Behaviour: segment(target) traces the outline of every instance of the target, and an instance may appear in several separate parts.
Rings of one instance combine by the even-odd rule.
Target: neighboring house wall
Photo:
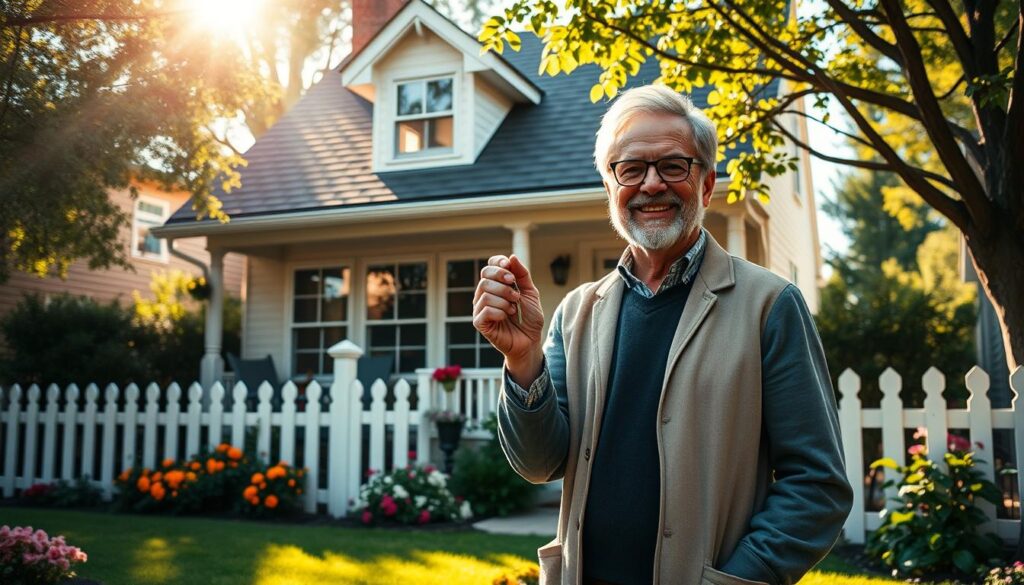
[[[179,270],[195,275],[201,275],[199,268],[170,254],[163,239],[159,241],[164,250],[163,257],[144,257],[132,252],[140,237],[145,238],[146,218],[154,216],[146,211],[165,207],[168,216],[188,199],[188,195],[166,193],[147,185],[140,185],[140,200],[147,204],[139,219],[133,211],[138,203],[131,198],[128,190],[111,191],[110,197],[130,216],[129,226],[122,231],[120,241],[135,272],[118,267],[108,269],[90,270],[86,261],[77,261],[69,267],[66,279],[53,276],[42,278],[20,272],[13,273],[8,281],[0,286],[0,317],[12,310],[24,295],[37,293],[45,297],[65,293],[90,297],[100,302],[119,301],[123,306],[132,303],[132,290],[138,290],[144,298],[151,298],[149,287],[153,273],[161,271]],[[225,279],[227,294],[240,297],[245,258],[237,254],[228,254],[225,259]],[[176,245],[177,249],[208,263],[209,255],[205,249],[205,237],[181,239]],[[135,234],[132,230],[139,230],[141,234]]]

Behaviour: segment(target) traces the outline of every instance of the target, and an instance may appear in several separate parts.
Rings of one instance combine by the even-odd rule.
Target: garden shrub
[[[91,483],[89,476],[85,475],[73,481],[62,480],[52,483],[38,483],[31,486],[21,493],[21,499],[29,504],[57,507],[94,507],[100,505],[102,501],[102,490]]]
[[[491,585],[539,585],[539,568],[535,565],[519,571],[511,575],[505,574],[494,580]]]
[[[377,473],[374,469],[367,470],[368,482],[361,486],[358,501],[350,500],[349,505],[353,507],[351,514],[365,524],[376,524],[380,522],[395,522],[405,524],[423,524],[435,522],[466,520],[473,516],[472,508],[468,500],[454,496],[447,488],[447,476],[431,465],[409,465],[386,474]]]
[[[538,486],[530,483],[518,475],[510,465],[499,443],[497,432],[497,418],[493,413],[482,423],[482,427],[491,433],[491,438],[477,449],[461,448],[457,454],[452,479],[452,491],[472,501],[475,514],[480,517],[499,516],[503,517],[528,509],[534,502]]]
[[[63,536],[49,537],[44,530],[35,530],[31,527],[12,527],[5,525],[0,528],[0,583],[7,585],[47,585],[59,583],[74,576],[73,565],[87,561],[87,555],[77,547],[67,545]]]
[[[921,576],[940,571],[958,572],[971,577],[985,566],[997,563],[1002,544],[999,538],[992,534],[979,534],[979,527],[988,520],[976,504],[980,498],[996,504],[1001,496],[997,487],[975,468],[976,461],[966,440],[950,436],[950,451],[943,456],[948,473],[926,457],[927,453],[923,445],[914,445],[908,450],[912,457],[912,463],[904,468],[888,457],[872,463],[872,469],[880,466],[900,472],[898,508],[884,512],[882,525],[869,536],[866,548],[868,555],[880,560],[892,570],[894,576]],[[895,478],[885,482],[886,487],[896,484]]]
[[[115,481],[118,490],[116,507],[122,511],[157,512],[176,514],[209,512],[218,513],[231,511],[249,516],[278,516],[298,511],[305,470],[292,468],[284,460],[268,468],[236,447],[221,443],[212,453],[203,452],[188,460],[178,462],[171,459],[165,460],[157,470],[130,468],[123,471]]]
[[[985,579],[983,585],[1019,585],[1024,584],[1024,563],[1017,561],[1010,566],[993,568],[985,575]]]

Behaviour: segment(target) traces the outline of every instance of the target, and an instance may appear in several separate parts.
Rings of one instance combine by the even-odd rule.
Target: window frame
[[[159,254],[154,254],[138,250],[140,212],[144,214],[152,215],[151,212],[139,210],[141,202],[162,208],[162,216],[158,224],[153,225],[146,223],[152,227],[158,227],[164,225],[170,216],[170,205],[168,201],[144,195],[140,195],[133,200],[132,207],[132,222],[130,244],[132,258],[164,263],[169,263],[169,248],[167,240],[163,238],[158,238],[161,250]]]
[[[288,263],[285,268],[285,296],[284,309],[285,313],[283,338],[285,351],[283,368],[287,379],[298,382],[305,380],[305,374],[295,372],[296,352],[294,330],[300,328],[345,327],[346,333],[343,339],[353,339],[354,317],[354,297],[360,292],[352,275],[358,270],[353,258],[338,259],[311,260]],[[295,287],[295,272],[313,269],[322,269],[340,267],[343,271],[348,267],[352,281],[349,285],[349,293],[345,303],[346,321],[321,321],[296,323],[294,317],[294,306],[296,298]],[[332,373],[324,373],[316,372],[313,378],[322,383],[334,377]],[[318,319],[322,309],[318,302]],[[329,348],[324,346],[324,353]]]
[[[393,89],[394,105],[391,128],[392,144],[391,161],[415,160],[420,158],[445,157],[457,154],[457,124],[456,117],[458,88],[457,83],[458,73],[453,71],[434,75],[410,78],[401,78],[393,80]],[[429,143],[429,134],[424,132],[424,147],[419,150],[411,152],[400,152],[399,124],[403,122],[435,119],[451,117],[452,121],[452,145],[448,147],[430,147],[425,145]],[[428,82],[447,79],[451,81],[451,107],[447,110],[439,112],[426,112],[426,87]],[[398,110],[399,97],[401,85],[421,84],[423,91],[423,112],[416,114],[399,115]]]
[[[371,257],[361,257],[359,265],[359,287],[358,320],[361,330],[362,346],[366,355],[371,355],[371,327],[375,325],[410,325],[422,324],[425,328],[425,339],[422,348],[424,352],[424,367],[430,367],[433,355],[432,336],[434,332],[436,289],[436,254],[422,254],[412,255],[394,254]],[[425,306],[425,316],[421,318],[397,318],[397,308],[395,318],[384,320],[370,319],[368,315],[369,308],[367,296],[368,290],[366,279],[371,266],[384,265],[397,266],[401,264],[426,264],[427,285],[423,291]],[[398,370],[398,353],[405,347],[400,343],[394,346],[395,358],[394,370],[391,375],[391,381],[405,379],[414,387],[417,381],[416,370],[404,372]],[[411,348],[421,349],[419,344]]]
[[[447,362],[443,365],[453,365],[448,361],[451,347],[448,336],[448,324],[453,323],[472,323],[472,316],[452,316],[448,314],[448,296],[449,290],[447,278],[447,262],[482,259],[486,260],[496,254],[508,253],[497,250],[489,251],[475,251],[467,250],[442,253],[439,258],[439,281],[438,285],[439,295],[438,303],[439,309],[440,340],[439,347],[441,359]],[[485,339],[481,341],[477,332],[477,340],[473,347],[478,362],[480,349],[491,345]],[[474,368],[495,369],[495,367],[464,364],[458,364],[464,368]],[[461,349],[468,349],[468,344],[459,344]],[[500,364],[497,369],[501,368]]]

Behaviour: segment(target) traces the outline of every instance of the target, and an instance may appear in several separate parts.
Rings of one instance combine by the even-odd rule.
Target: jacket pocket
[[[540,585],[561,585],[562,567],[562,544],[558,542],[557,537],[556,538],[538,549],[539,567],[540,565],[539,578]]]
[[[713,568],[709,565],[704,565],[701,581],[701,585],[769,585],[761,581],[754,581],[738,577]]]

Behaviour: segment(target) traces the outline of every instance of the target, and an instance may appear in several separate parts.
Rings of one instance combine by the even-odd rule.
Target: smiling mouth
[[[677,207],[674,205],[668,205],[663,204],[659,205],[645,205],[641,207],[631,209],[634,211],[639,212],[644,215],[662,215],[673,212]]]

